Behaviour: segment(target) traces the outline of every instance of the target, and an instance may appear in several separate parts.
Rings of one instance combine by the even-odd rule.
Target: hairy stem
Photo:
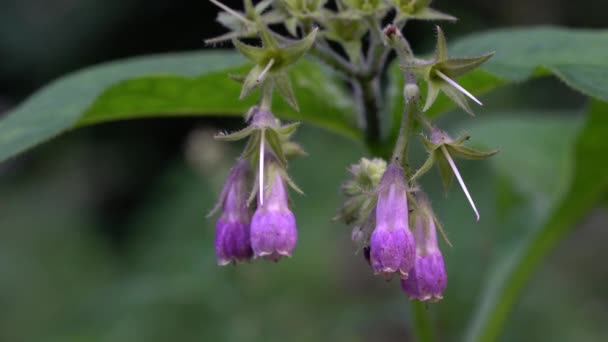
[[[260,107],[265,110],[270,111],[271,111],[274,86],[274,84],[268,79],[263,82],[261,89],[262,88],[261,96],[260,101]]]
[[[346,77],[356,77],[361,74],[361,70],[359,70],[353,65],[344,58],[330,48],[318,42],[317,41],[311,49],[310,48],[310,53],[315,56],[328,65],[332,68],[341,73]]]
[[[362,79],[356,79],[356,86],[360,89],[361,97],[360,101],[361,105],[361,109],[365,122],[365,138],[368,148],[375,154],[377,154],[381,147],[381,127],[380,112],[381,110],[380,101],[382,97],[380,92],[379,77],[376,77],[370,80]]]
[[[409,143],[415,117],[418,116],[418,106],[419,90],[414,77],[410,74],[408,74],[404,91],[405,110],[402,116],[399,134],[393,151],[392,160],[395,161],[401,160],[404,165],[407,161],[407,150]]]

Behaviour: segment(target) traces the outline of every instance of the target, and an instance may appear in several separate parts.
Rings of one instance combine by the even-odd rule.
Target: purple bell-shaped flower
[[[392,162],[387,168],[377,188],[378,198],[376,209],[376,225],[370,240],[370,256],[371,264],[375,274],[384,274],[387,279],[391,278],[394,273],[398,273],[401,278],[407,278],[408,274],[414,263],[414,238],[409,228],[408,216],[407,187],[405,180],[405,174],[402,167],[396,162]]]
[[[230,263],[242,262],[251,258],[253,254],[250,241],[250,221],[251,215],[247,206],[247,202],[251,172],[251,168],[246,160],[239,160],[230,172],[218,204],[221,205],[222,213],[216,224],[215,250],[219,265],[226,265]]]
[[[283,256],[290,257],[296,245],[298,236],[295,218],[288,205],[288,197],[286,183],[285,179],[280,168],[272,158],[268,158],[267,169],[267,178],[269,181],[263,194],[263,200],[258,197],[258,207],[253,216],[251,224],[251,243],[255,258],[262,257],[277,261]]]
[[[414,232],[416,244],[416,253],[414,266],[410,273],[408,278],[401,281],[402,288],[409,298],[421,301],[429,301],[433,302],[443,299],[442,294],[446,287],[447,283],[447,277],[443,257],[437,242],[435,221],[433,215],[425,215],[424,210],[417,218]]]

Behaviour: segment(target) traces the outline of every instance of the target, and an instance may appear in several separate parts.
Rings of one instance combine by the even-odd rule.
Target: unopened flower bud
[[[399,273],[401,278],[407,278],[408,273],[413,266],[414,258],[414,238],[408,226],[407,186],[405,182],[405,174],[401,166],[394,161],[387,168],[378,186],[378,200],[376,208],[376,225],[370,240],[370,254],[372,267],[375,274],[383,274],[389,279],[393,273]]]
[[[297,242],[297,231],[295,218],[288,206],[288,198],[285,180],[279,170],[270,168],[268,174],[270,181],[268,185],[268,190],[263,193],[264,198],[263,205],[261,200],[258,201],[259,205],[253,216],[251,224],[251,242],[255,257],[263,257],[278,261],[281,256],[291,256]]]
[[[226,265],[230,263],[236,263],[250,259],[253,254],[250,242],[250,214],[247,205],[247,200],[249,187],[248,183],[251,171],[249,164],[246,160],[239,160],[230,172],[220,199],[222,213],[216,224],[215,250],[219,265]]]
[[[437,243],[436,228],[433,216],[422,213],[417,218],[414,232],[416,244],[416,254],[414,266],[410,273],[408,278],[401,281],[402,288],[409,298],[421,301],[437,301],[442,299],[442,294],[446,287],[447,283],[447,277],[443,257]]]

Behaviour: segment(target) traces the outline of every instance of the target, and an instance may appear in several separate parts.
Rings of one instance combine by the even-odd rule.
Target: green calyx
[[[429,7],[432,0],[390,0],[391,3],[397,11],[397,15],[394,22],[402,22],[408,20],[440,20],[455,21],[458,19],[450,15],[445,14]]]
[[[361,55],[362,40],[363,36],[368,32],[368,27],[360,14],[354,11],[344,11],[346,12],[333,13],[322,22],[326,29],[321,33],[328,39],[340,43],[348,55],[349,59],[354,62],[358,61]]]
[[[455,82],[455,79],[477,68],[495,54],[492,52],[474,57],[456,58],[448,57],[448,53],[446,40],[442,30],[437,26],[437,44],[434,58],[430,61],[416,62],[408,64],[402,66],[403,69],[412,71],[427,82],[427,95],[423,111],[427,111],[432,105],[441,91],[469,114],[474,115],[467,101],[467,95],[478,102],[474,97]]]
[[[343,0],[344,3],[350,8],[367,15],[376,15],[380,16],[384,14],[388,8],[388,7],[383,0]]]
[[[218,13],[216,20],[225,27],[229,29],[228,33],[206,40],[207,45],[238,38],[250,38],[256,36],[259,32],[259,27],[256,22],[262,22],[268,25],[282,22],[285,18],[279,11],[273,10],[267,11],[274,0],[263,0],[253,7],[252,0],[244,0],[244,12],[232,9],[217,0],[211,0],[212,3],[224,10]]]
[[[294,134],[299,124],[298,122],[285,125],[281,125],[280,121],[271,113],[257,106],[250,109],[246,116],[249,124],[246,128],[236,132],[219,134],[215,138],[222,141],[236,141],[249,138],[247,144],[243,153],[242,158],[251,159],[259,158],[259,147],[263,140],[269,146],[274,154],[282,165],[286,166],[288,160],[306,154],[302,148],[297,144],[290,141],[291,136]]]
[[[287,74],[287,68],[297,62],[302,55],[309,50],[315,40],[317,32],[316,28],[304,38],[281,46],[264,24],[257,22],[260,27],[259,33],[262,43],[262,47],[258,47],[245,44],[236,39],[232,40],[238,51],[255,64],[248,74],[244,79],[240,97],[242,99],[247,96],[250,92],[269,78],[278,89],[280,94],[298,111],[298,108],[292,88],[290,79]]]

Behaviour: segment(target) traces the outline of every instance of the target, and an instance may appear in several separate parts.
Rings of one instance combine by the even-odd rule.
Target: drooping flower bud
[[[413,269],[410,272],[408,278],[401,281],[402,290],[413,300],[426,301],[434,302],[443,299],[442,294],[446,287],[447,283],[447,277],[443,257],[437,243],[435,218],[423,209],[416,219],[416,223],[414,231],[416,246],[416,255]]]
[[[222,213],[216,224],[215,250],[218,261],[218,265],[226,265],[230,263],[242,262],[251,258],[253,254],[250,242],[250,220],[251,216],[247,206],[247,202],[251,172],[251,168],[246,160],[239,160],[230,172],[218,204],[222,208]]]
[[[414,264],[414,238],[409,228],[408,217],[407,188],[404,170],[397,162],[392,162],[386,170],[378,186],[378,199],[376,207],[376,226],[371,236],[370,243],[370,254],[372,267],[375,274],[384,274],[389,280],[393,273],[399,273],[401,278],[408,278],[408,273]]]
[[[274,160],[269,155],[266,168],[267,178],[266,190],[263,194],[264,199],[258,198],[258,207],[253,216],[251,224],[251,242],[255,258],[264,257],[275,261],[279,260],[281,256],[291,256],[297,242],[297,231],[295,218],[288,205],[288,197],[286,184],[286,180],[278,164]]]

